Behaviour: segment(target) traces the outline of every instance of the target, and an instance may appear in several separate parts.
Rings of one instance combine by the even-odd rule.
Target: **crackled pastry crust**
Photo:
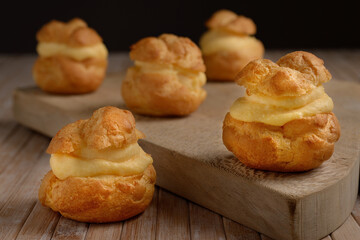
[[[228,112],[223,123],[223,141],[225,145],[241,162],[250,167],[257,169],[284,172],[294,172],[310,170],[317,167],[330,158],[334,150],[334,145],[340,136],[340,125],[335,115],[330,111],[329,113],[319,113],[312,116],[304,117],[290,121],[281,126],[275,126],[257,122],[247,122],[236,119]],[[325,67],[322,60],[307,52],[297,51],[284,56],[276,63],[266,59],[252,61],[237,75],[236,82],[245,87],[248,95],[255,94],[259,96],[271,97],[276,99],[290,97],[303,96],[323,83],[331,80],[331,75]]]
[[[284,172],[294,172],[310,170],[319,166],[331,157],[334,150],[334,145],[340,135],[340,127],[337,119],[333,113],[326,113],[291,121],[280,127],[254,122],[245,122],[235,119],[228,113],[225,118],[223,125],[223,141],[225,145],[241,162],[250,167],[257,169]]]
[[[43,90],[50,93],[71,94],[78,94],[91,92],[97,89],[102,82],[105,76],[107,65],[107,59],[103,57],[90,57],[85,59],[79,60],[74,59],[68,56],[56,54],[52,56],[39,56],[34,65],[33,70],[33,77],[37,85]],[[56,43],[76,49],[76,48],[96,46],[98,44],[102,44],[102,38],[81,19],[76,18],[66,23],[54,20],[44,25],[37,33],[36,37],[39,43]]]
[[[204,73],[205,69],[200,49],[189,39],[184,37],[178,37],[172,34],[163,34],[157,38],[153,37],[145,38],[131,46],[130,58],[135,61],[135,66],[128,69],[126,76],[122,84],[122,96],[128,108],[137,113],[142,114],[156,116],[182,116],[187,115],[195,111],[207,96],[205,90],[201,87],[206,81]],[[182,77],[189,78],[201,76],[203,75],[204,83],[195,83],[195,86],[189,86],[181,82]],[[162,71],[143,71],[141,66],[137,66],[136,62],[159,66]],[[170,74],[169,69],[177,74]]]
[[[72,47],[90,46],[98,43],[102,43],[102,39],[97,33],[94,29],[89,28],[86,23],[86,22],[78,18],[75,18],[66,23],[57,20],[53,20],[43,26],[36,35],[36,39],[40,42],[51,42],[62,43]]]
[[[67,154],[75,152],[80,149],[83,144],[94,149],[101,150],[108,148],[123,148],[133,143],[137,142],[137,140],[144,137],[144,134],[135,128],[135,119],[130,111],[119,109],[114,107],[108,106],[99,109],[95,111],[90,119],[76,121],[67,125],[56,134],[51,141],[47,150],[47,153],[51,154],[62,153],[67,153]]]
[[[87,93],[96,90],[101,84],[105,76],[105,72],[107,67],[107,59],[99,59],[91,58],[81,61],[76,61],[71,58],[62,56],[55,56],[46,58],[40,57],[37,59],[33,68],[33,77],[40,88],[45,91],[50,93],[73,94]]]
[[[325,68],[323,60],[308,52],[300,51],[295,51],[284,56],[275,63],[266,59],[255,60],[251,62],[236,76],[235,81],[240,85],[246,87],[247,94],[259,94],[276,97],[287,96],[299,96],[305,94],[321,84],[331,80],[331,75],[327,69]]]
[[[216,12],[215,12],[210,19],[206,22],[206,26],[211,29],[220,29],[242,35],[242,34],[247,35],[254,35],[256,32],[256,25],[251,19],[241,15],[237,15],[237,14],[231,11],[227,10],[220,10]]]
[[[238,36],[238,42],[244,41],[244,46],[240,49],[234,48],[230,50],[219,50],[211,53],[203,54],[204,61],[207,68],[206,75],[209,80],[233,81],[237,73],[251,61],[262,57],[264,53],[264,47],[261,41],[249,36],[256,34],[256,25],[251,19],[228,10],[219,10],[213,14],[211,18],[206,22],[206,26],[211,30],[208,31],[216,31],[228,34],[230,36]],[[206,42],[202,41],[207,33],[205,33],[200,41],[200,46],[204,52]]]
[[[183,37],[179,37],[175,35],[171,34],[163,34],[158,37],[149,37],[142,39],[133,45],[131,46],[130,57],[133,61],[153,62],[165,64],[173,64],[182,68],[194,71],[205,72],[205,66],[203,62],[201,52],[199,48],[189,38]]]
[[[233,81],[237,73],[244,67],[248,64],[250,60],[256,59],[262,57],[264,51],[262,47],[257,47],[252,51],[248,51],[248,49],[244,49],[247,51],[240,52],[242,51],[226,52],[219,52],[208,55],[204,55],[203,59],[207,69],[206,76],[211,80],[229,81]]]
[[[42,181],[39,192],[39,199],[42,204],[51,208],[55,211],[59,212],[64,216],[75,220],[87,222],[98,222],[96,223],[119,221],[129,218],[145,210],[150,203],[153,195],[156,177],[156,173],[151,163],[142,173],[128,176],[107,175],[103,175],[91,177],[77,177],[71,176],[64,179],[57,178],[51,170]],[[82,120],[69,124],[59,131],[50,143],[47,152],[51,154],[63,154],[76,155],[83,146],[85,146],[101,151],[105,151],[113,149],[121,149],[137,142],[138,139],[144,137],[143,133],[137,130],[135,124],[135,120],[131,112],[113,107],[104,107],[97,110],[90,119]]]
[[[53,210],[59,212],[65,217],[84,222],[91,222],[98,223],[120,221],[127,219],[144,211],[150,203],[153,197],[156,174],[152,164],[142,174],[126,177],[116,176],[94,177],[89,178],[81,177],[69,177],[64,180],[58,179],[50,170],[46,175],[42,181],[39,192],[39,199],[42,204],[49,207]]]

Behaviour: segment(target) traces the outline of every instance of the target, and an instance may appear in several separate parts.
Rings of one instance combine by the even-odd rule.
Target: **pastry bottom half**
[[[149,165],[143,174],[125,177],[119,176],[80,177],[69,177],[63,180],[58,179],[50,170],[43,179],[39,191],[39,200],[45,206],[49,207],[53,210],[61,213],[64,217],[83,222],[99,223],[120,221],[136,215],[142,212],[147,208],[151,201],[153,196],[156,177],[156,173],[153,165]]]
[[[37,59],[33,68],[33,76],[35,81],[40,88],[46,92],[64,94],[78,94],[91,92],[97,89],[102,82],[105,76],[107,65],[107,59],[88,58],[82,61],[78,61],[68,57],[62,56],[54,56],[52,57],[40,57]]]
[[[325,113],[290,121],[282,126],[273,126],[257,122],[245,122],[234,118],[228,113],[224,119],[223,128],[223,141],[228,150],[232,152],[244,164],[252,168],[264,170],[283,172],[293,172],[306,171],[318,167],[332,156],[334,149],[334,143],[340,138],[340,126],[336,117],[333,113]]]
[[[154,116],[184,116],[188,115],[196,110],[206,97],[206,93],[204,89],[198,87],[191,89],[180,83],[179,80],[170,75],[159,73],[138,73],[132,69],[128,69],[127,75],[122,84],[122,96],[128,108],[133,112],[140,114]]]
[[[206,75],[208,80],[225,81],[234,81],[236,76],[250,61],[262,58],[264,51],[263,47],[259,45],[258,49],[254,51],[235,52],[218,52],[208,55],[203,55],[204,62],[206,66]]]

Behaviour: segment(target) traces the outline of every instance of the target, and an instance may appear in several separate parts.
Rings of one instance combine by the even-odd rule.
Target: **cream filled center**
[[[323,86],[319,86],[308,94],[296,97],[280,97],[276,98],[272,97],[256,95],[247,96],[238,98],[233,104],[230,109],[230,115],[236,119],[247,122],[261,122],[270,125],[277,126],[281,126],[290,121],[304,117],[312,116],[321,113],[327,113],[332,111],[333,105],[332,99],[325,93]]]
[[[92,46],[80,47],[70,47],[65,44],[56,43],[52,42],[40,42],[37,46],[37,51],[40,56],[45,57],[49,57],[59,55],[66,56],[74,59],[78,61],[80,61],[84,60],[88,58],[100,58],[104,59],[108,57],[108,52],[105,45],[102,43],[97,44]]]
[[[254,37],[246,35],[242,36],[233,34],[218,30],[212,29],[205,33],[201,38],[199,44],[204,55],[209,55],[221,51],[227,52],[238,51],[247,51],[247,49],[250,51],[255,51],[252,49],[257,49],[259,44],[257,39]]]
[[[137,67],[141,73],[153,73],[160,74],[169,75],[174,77],[174,79],[178,79],[179,82],[184,85],[191,90],[195,90],[195,91],[202,87],[206,82],[206,77],[205,73],[201,72],[193,71],[185,69],[175,66],[171,64],[164,64],[144,62],[139,61],[135,61],[135,67]]]
[[[137,142],[121,149],[95,150],[85,146],[73,154],[52,154],[50,160],[50,165],[55,176],[60,179],[64,179],[71,176],[74,177],[90,177],[106,175],[128,176],[142,173],[153,161],[150,155],[145,153]]]

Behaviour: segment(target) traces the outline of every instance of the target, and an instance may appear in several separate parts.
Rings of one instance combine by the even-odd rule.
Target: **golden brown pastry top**
[[[237,14],[231,11],[227,10],[220,10],[216,12],[215,12],[210,19],[206,22],[206,26],[211,29],[218,29],[223,30],[234,33],[234,34],[247,35],[254,35],[256,32],[256,25],[251,19],[241,15],[237,15]]]
[[[102,43],[102,39],[94,29],[88,27],[85,21],[78,18],[74,18],[67,23],[55,20],[53,20],[46,24],[37,32],[36,37],[39,42],[48,42],[61,43],[73,47],[91,46],[100,43]]]
[[[306,94],[317,87],[331,79],[331,75],[327,69],[325,68],[323,60],[310,53],[302,51],[298,51],[287,54],[281,58],[275,63],[270,60],[264,59],[255,60],[246,65],[236,77],[236,83],[245,87],[248,95],[256,94],[261,95],[277,97],[290,96],[301,96]]]
[[[47,150],[47,153],[51,154],[64,153],[68,154],[77,151],[84,145],[91,148],[99,150],[110,148],[122,148],[134,143],[139,139],[144,137],[144,134],[135,128],[135,119],[130,111],[119,109],[115,107],[108,106],[96,110],[90,118],[85,120],[80,120],[67,125],[59,131],[51,141]]]
[[[192,42],[189,38],[183,37],[179,37],[175,35],[171,34],[163,34],[158,37],[147,37],[142,39],[133,45],[131,46],[130,57],[133,60],[137,61],[157,63],[164,64],[172,64],[179,67],[190,70],[205,72],[205,67],[200,50],[195,43]]]

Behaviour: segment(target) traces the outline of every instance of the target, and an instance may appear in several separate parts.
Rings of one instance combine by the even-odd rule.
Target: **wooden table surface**
[[[45,151],[50,139],[20,125],[13,120],[12,113],[12,91],[17,87],[33,85],[31,70],[36,55],[0,55],[0,239],[161,239],[271,239],[266,236],[162,189],[157,186],[151,206],[142,214],[122,222],[107,224],[93,224],[81,223],[64,218],[49,209],[42,206],[37,199],[37,194],[41,178],[50,169],[49,162],[49,156]],[[355,50],[309,50],[325,61],[325,65],[333,75],[333,79],[358,82],[360,85],[360,49]],[[331,240],[360,239],[360,195],[357,200],[352,213],[342,226],[324,239]],[[108,72],[118,72],[123,68],[129,66],[128,54],[120,53],[114,53],[109,55],[109,65]],[[265,57],[275,61],[290,50],[268,50]]]

